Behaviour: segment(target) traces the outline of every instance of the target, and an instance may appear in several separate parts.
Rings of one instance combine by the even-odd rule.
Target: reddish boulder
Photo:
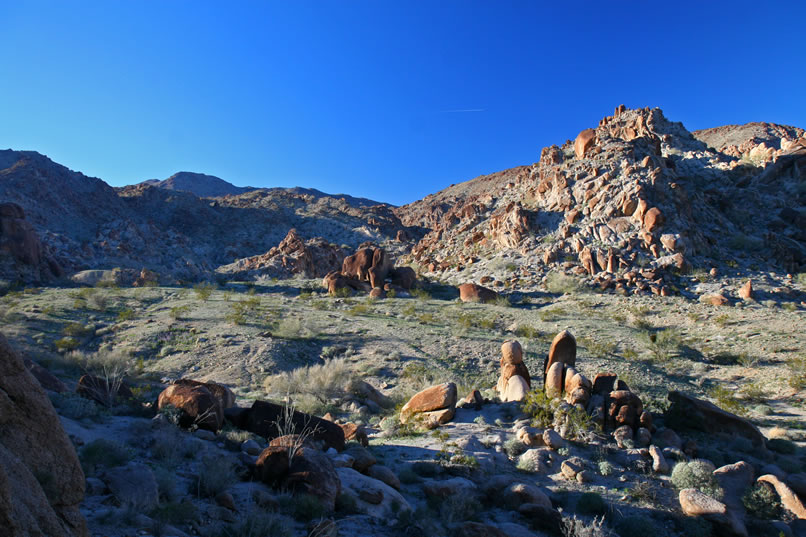
[[[744,300],[748,300],[753,298],[753,291],[752,280],[748,280],[739,290],[738,293],[739,297]]]
[[[408,290],[412,288],[416,282],[416,273],[411,267],[397,267],[390,272],[389,276],[390,276],[392,285]]]
[[[343,429],[345,440],[347,441],[354,440],[366,448],[369,445],[367,433],[363,425],[358,425],[349,421],[349,423],[338,425]]]
[[[255,472],[258,480],[270,486],[273,486],[282,480],[287,475],[289,467],[289,452],[288,448],[280,446],[269,446],[260,453],[255,466]]]
[[[664,217],[660,210],[656,206],[647,211],[643,218],[643,226],[646,231],[650,233],[663,225],[665,221]]]
[[[594,146],[596,139],[596,131],[593,129],[585,129],[578,135],[574,143],[574,150],[577,159],[582,159],[589,150]]]
[[[219,430],[223,424],[223,410],[218,399],[204,386],[195,386],[174,384],[165,388],[158,398],[158,409],[161,410],[167,407],[171,406],[180,411],[179,425],[183,427],[189,427],[193,425],[215,432]]]
[[[457,389],[455,383],[444,383],[427,388],[416,394],[403,406],[400,412],[400,419],[401,423],[407,423],[411,418],[417,414],[454,408],[457,401]]]
[[[766,440],[762,433],[750,421],[723,410],[712,403],[690,396],[678,391],[673,391],[668,394],[668,399],[672,404],[668,414],[674,417],[678,427],[684,427],[696,429],[712,433],[722,432],[742,436],[749,439],[757,448],[766,446]]]
[[[329,457],[319,450],[309,447],[302,447],[290,461],[287,475],[282,482],[282,487],[292,491],[296,494],[307,494],[318,498],[329,512],[335,509],[335,501],[341,490],[341,482]]]
[[[544,378],[550,367],[557,362],[561,362],[567,366],[574,367],[576,362],[576,357],[577,347],[575,338],[568,330],[564,330],[555,336],[550,347],[548,355],[544,364]]]
[[[496,300],[498,298],[498,294],[494,291],[473,283],[466,283],[459,286],[460,298],[462,302],[488,302]]]
[[[643,406],[639,397],[628,390],[618,390],[610,393],[608,399],[608,424],[612,429],[624,425],[628,425],[632,428],[637,429],[639,425],[639,419],[643,411]]]
[[[235,404],[235,394],[227,387],[225,385],[214,382],[203,382],[190,379],[179,379],[173,382],[178,385],[195,386],[199,386],[204,387],[217,398],[223,410],[233,407]]]

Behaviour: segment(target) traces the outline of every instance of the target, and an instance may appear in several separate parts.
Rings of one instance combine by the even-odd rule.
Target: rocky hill
[[[14,230],[23,224],[3,224],[0,253],[1,280],[46,281],[58,275],[89,269],[127,268],[137,270],[144,268],[154,271],[164,280],[197,280],[211,277],[216,268],[238,259],[264,254],[279,244],[293,227],[306,239],[316,238],[352,248],[366,241],[382,242],[395,236],[401,225],[391,206],[357,198],[331,196],[314,190],[281,188],[254,190],[240,195],[211,199],[202,199],[190,193],[142,184],[114,189],[101,180],[68,169],[35,152],[0,151],[0,201],[17,205],[23,216],[14,220],[30,227],[25,240],[40,243],[41,255],[32,267],[30,258],[22,255],[22,236]]]
[[[237,195],[254,190],[256,189],[252,187],[238,187],[222,179],[215,176],[199,173],[181,171],[164,180],[154,179],[147,180],[142,183],[159,188],[187,192],[192,193],[199,197],[216,197],[230,195]]]
[[[669,121],[658,108],[631,110],[621,106],[595,128],[582,131],[575,141],[543,148],[539,162],[455,185],[396,211],[404,224],[431,229],[412,249],[411,259],[424,272],[456,283],[475,281],[500,287],[533,288],[545,282],[548,272],[561,271],[587,278],[590,283],[627,292],[634,289],[669,295],[681,282],[674,276],[693,268],[707,269],[715,267],[798,272],[806,269],[806,234],[804,228],[806,142],[801,129],[765,124],[718,128],[692,135],[682,124]]]

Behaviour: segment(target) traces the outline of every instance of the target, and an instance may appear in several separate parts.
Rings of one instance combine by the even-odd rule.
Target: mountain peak
[[[168,190],[173,190],[187,192],[191,193],[199,197],[218,197],[228,195],[237,195],[254,190],[256,189],[252,187],[238,187],[218,177],[201,173],[185,171],[181,171],[176,173],[164,180],[154,179],[143,181],[144,184]]]

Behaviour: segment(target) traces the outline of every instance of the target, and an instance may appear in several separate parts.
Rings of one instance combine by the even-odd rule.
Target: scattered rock
[[[652,468],[655,473],[662,474],[668,474],[670,470],[670,467],[663,454],[655,445],[649,445],[649,452],[652,458],[653,462]]]
[[[546,429],[543,434],[543,440],[545,445],[554,450],[556,450],[566,446],[567,443],[565,439],[562,438],[558,432],[553,429]]]
[[[726,515],[727,511],[726,505],[718,501],[693,488],[681,490],[679,494],[679,502],[684,513],[689,516],[718,515]]]

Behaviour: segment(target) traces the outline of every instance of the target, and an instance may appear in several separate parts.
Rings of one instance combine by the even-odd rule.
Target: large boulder
[[[222,409],[227,409],[233,407],[235,404],[235,396],[231,389],[222,384],[210,381],[206,382],[183,378],[173,382],[177,385],[194,386],[200,386],[205,388],[218,400],[221,405]]]
[[[455,384],[451,382],[432,386],[414,395],[402,408],[400,412],[400,419],[401,423],[407,423],[413,419],[417,420],[424,419],[428,422],[426,426],[431,425],[432,421],[429,414],[434,412],[438,414],[437,424],[441,424],[452,419],[457,399],[457,389]]]
[[[575,337],[568,330],[564,330],[555,336],[550,347],[548,355],[544,364],[544,379],[550,368],[555,362],[561,362],[567,366],[574,367],[576,363],[576,358],[577,346]]]
[[[178,384],[173,384],[161,392],[158,398],[158,409],[162,410],[168,407],[172,407],[180,411],[179,426],[188,427],[195,425],[202,429],[206,429],[214,432],[220,430],[223,424],[223,409],[219,401],[206,387]]]
[[[750,440],[754,446],[766,449],[765,437],[752,423],[745,419],[723,410],[710,402],[701,400],[678,391],[671,391],[667,397],[672,404],[668,412],[671,419],[677,423],[678,428],[685,427],[696,429],[712,433],[722,432],[742,436]]]
[[[85,537],[89,535],[79,508],[84,496],[85,479],[78,458],[46,394],[2,335],[0,335],[0,530],[4,537],[46,536],[51,537]]]
[[[503,343],[501,347],[500,372],[499,379],[496,386],[496,390],[502,395],[502,401],[518,401],[522,400],[525,394],[531,387],[531,378],[528,370],[523,361],[522,347],[518,341],[512,340]],[[511,380],[516,377],[519,379]]]
[[[342,428],[335,423],[298,411],[289,412],[284,406],[264,401],[255,401],[250,409],[234,408],[227,411],[227,419],[240,428],[254,433],[268,439],[272,439],[291,434],[304,434],[312,441],[321,442],[327,447],[331,447],[340,451],[344,449],[345,440]]]
[[[289,464],[288,473],[282,482],[282,487],[292,491],[296,494],[307,494],[317,497],[329,512],[335,509],[335,501],[341,491],[341,482],[329,457],[322,452],[312,447],[301,447],[294,455]]]
[[[585,129],[579,133],[574,142],[574,148],[576,159],[582,159],[590,149],[592,149],[595,144],[596,138],[596,131],[593,129]]]
[[[416,273],[411,267],[396,267],[389,274],[392,284],[407,290],[411,289],[416,282]]]
[[[459,288],[460,298],[462,302],[489,302],[494,301],[498,298],[498,294],[496,292],[477,284],[471,283],[460,284]]]
[[[391,258],[383,249],[370,247],[360,249],[354,254],[345,258],[342,264],[341,274],[346,277],[352,278],[370,283],[370,289],[376,287],[383,287],[386,278],[393,266]]]
[[[806,507],[803,502],[786,483],[774,475],[770,474],[766,474],[759,477],[756,482],[772,485],[779,497],[784,508],[792,513],[799,519],[806,519]]]
[[[352,468],[340,467],[335,470],[341,483],[343,493],[353,497],[361,511],[374,518],[386,519],[388,517],[395,516],[395,512],[412,510],[410,504],[399,492],[382,481],[362,474]]]

